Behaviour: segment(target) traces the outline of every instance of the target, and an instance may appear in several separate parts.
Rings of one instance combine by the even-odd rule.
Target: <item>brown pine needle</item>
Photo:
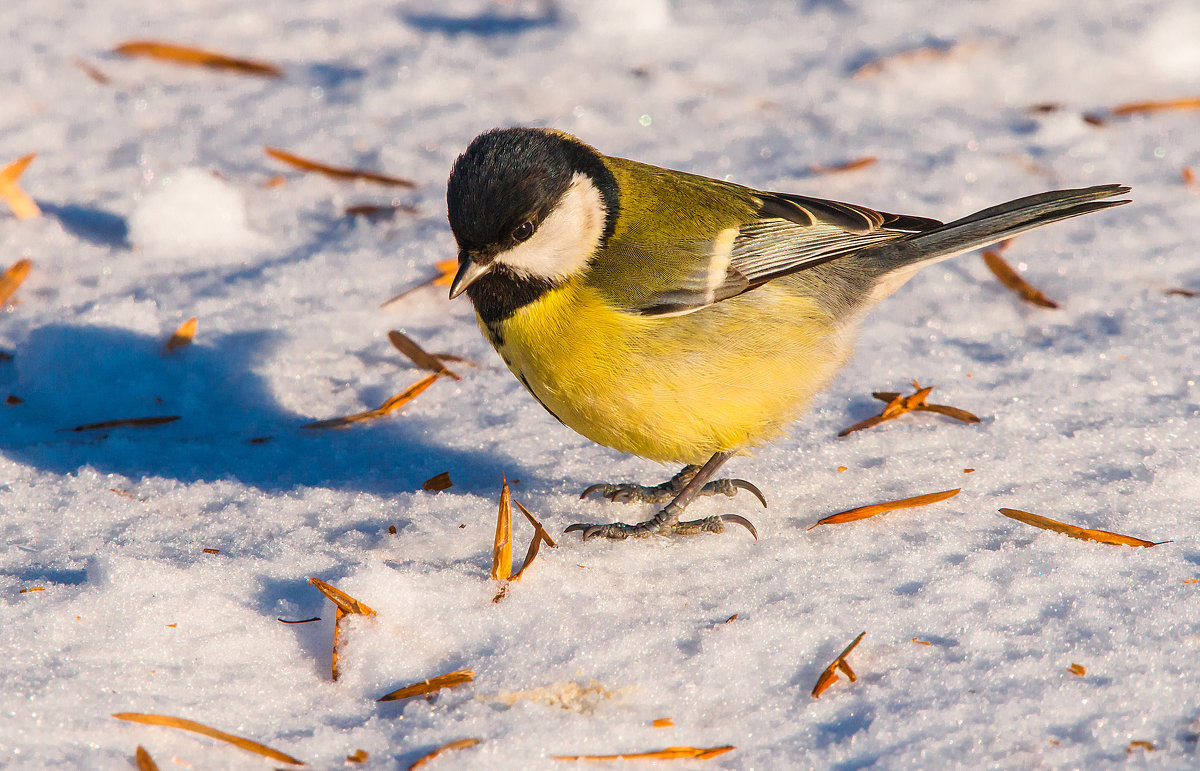
[[[1185,186],[1190,190],[1194,192],[1197,190],[1197,183],[1196,174],[1192,168],[1187,166],[1182,167],[1181,174]]]
[[[1056,309],[1059,305],[1029,283],[1019,274],[1002,258],[997,250],[987,249],[983,251],[983,258],[987,266],[1002,284],[1019,295],[1022,300],[1043,308]]]
[[[0,307],[2,307],[25,280],[32,268],[32,261],[27,258],[22,258],[9,267],[0,277]]]
[[[482,740],[475,738],[464,738],[447,743],[437,748],[420,758],[409,766],[408,771],[413,771],[420,768],[440,755],[447,752],[463,749],[467,749],[480,743]]]
[[[669,747],[664,749],[643,752],[625,753],[606,755],[553,755],[552,757],[559,760],[577,761],[581,760],[594,761],[673,759],[709,759],[736,749],[731,745],[717,747],[706,748],[686,747]]]
[[[1194,290],[1176,287],[1163,290],[1163,294],[1170,296],[1180,296],[1190,298],[1195,298],[1200,296],[1200,292]]]
[[[1112,107],[1109,113],[1113,116],[1125,116],[1137,114],[1175,110],[1185,110],[1200,109],[1200,97],[1192,97],[1167,100],[1161,100],[1127,103]]]
[[[923,640],[915,637],[911,639],[913,643],[927,646],[931,646],[933,644],[929,641]]]
[[[905,396],[895,392],[873,392],[873,397],[888,403],[880,414],[869,418],[842,430],[837,436],[844,437],[853,432],[869,428],[907,413],[917,411],[935,412],[968,423],[979,423],[980,419],[968,411],[946,405],[929,404],[925,401],[935,386],[923,388],[914,380],[915,393]]]
[[[1172,541],[1153,542],[1103,530],[1087,529],[1064,523],[1025,511],[1007,508],[1003,508],[998,511],[1005,516],[1035,527],[1061,533],[1077,539],[1114,545],[1123,545],[1148,548],[1168,543]]]
[[[147,751],[142,745],[137,745],[135,756],[136,766],[139,771],[159,771],[159,767]]]
[[[446,367],[440,358],[427,352],[408,336],[396,330],[388,331],[388,337],[393,346],[420,368],[450,377],[459,382],[461,377]]]
[[[119,419],[86,424],[63,430],[75,432],[125,427],[151,427],[166,424],[179,420],[181,416],[176,415],[172,416],[160,416]]]
[[[351,754],[346,756],[346,761],[352,763],[364,763],[369,759],[370,755],[366,750],[358,749]]]
[[[907,63],[945,59],[968,51],[978,45],[973,43],[945,45],[928,45],[900,52],[890,56],[882,57],[859,66],[851,75],[852,78],[860,79],[877,75],[894,64]]]
[[[1081,677],[1085,676],[1087,671],[1085,667],[1077,663],[1073,663],[1069,666],[1068,671],[1075,676]]]
[[[348,217],[363,217],[369,220],[388,219],[394,217],[396,213],[417,214],[418,210],[417,206],[398,204],[381,205],[377,204],[358,204],[349,206],[344,209],[344,215]]]
[[[330,663],[331,669],[331,681],[336,682],[340,676],[340,653],[342,620],[346,617],[347,613],[343,611],[341,607],[335,607],[335,620],[334,624]]]
[[[19,590],[19,594],[38,592],[46,591],[44,586],[33,586],[25,588]]]
[[[77,57],[72,60],[72,64],[89,76],[93,81],[101,85],[106,85],[110,82],[110,78],[101,70],[80,58]]]
[[[1135,740],[1130,742],[1129,746],[1127,748],[1127,753],[1131,753],[1136,749],[1140,748],[1149,751],[1153,751],[1156,749],[1156,745],[1152,742],[1143,740]]]
[[[365,604],[349,595],[343,591],[317,578],[310,578],[309,582],[330,600],[340,610],[344,613],[368,616],[376,616],[375,611]]]
[[[311,623],[321,621],[321,617],[311,617],[311,618],[296,620],[289,620],[281,618],[277,618],[278,622],[290,625]]]
[[[326,596],[336,606],[331,655],[331,680],[338,681],[340,674],[339,666],[340,652],[341,622],[346,615],[353,615],[376,616],[375,611],[368,606],[344,592],[319,579],[310,578],[309,582]]]
[[[150,725],[165,726],[193,732],[234,745],[244,750],[282,762],[295,765],[306,765],[303,761],[254,741],[224,732],[201,723],[187,719],[159,714],[129,713],[116,713],[111,716],[120,720]]]
[[[134,40],[119,45],[113,52],[129,57],[145,57],[184,65],[205,67],[211,69],[232,71],[245,74],[269,77],[279,77],[283,74],[281,70],[272,64],[228,55],[193,47],[148,40]]]
[[[109,488],[110,491],[121,497],[141,502],[145,502],[146,498],[140,496],[129,490],[114,488]]]
[[[493,549],[493,558],[490,576],[492,580],[507,580],[511,579],[513,559],[512,557],[513,539],[511,493],[506,479],[504,477],[501,491]]]
[[[454,687],[471,682],[474,678],[473,670],[465,669],[452,672],[400,688],[376,700],[380,702],[397,701],[421,695],[427,695],[440,690]]]
[[[36,202],[18,186],[17,181],[37,155],[32,153],[24,156],[0,170],[0,198],[4,199],[15,216],[19,219],[26,219],[38,216],[42,213]]]
[[[177,329],[164,345],[164,354],[171,354],[180,348],[185,347],[191,344],[197,330],[198,325],[198,321],[196,317],[192,317],[179,326]]]
[[[519,508],[526,517],[530,524],[535,528],[535,532],[540,539],[552,548],[557,548],[557,544],[538,520],[520,503],[514,500],[515,505]]]
[[[429,492],[439,492],[448,489],[454,485],[448,472],[442,472],[426,480],[422,485],[422,489]]]
[[[808,168],[809,173],[817,175],[824,175],[851,171],[856,170],[874,165],[879,160],[874,156],[866,156],[832,165],[810,164]]]
[[[405,406],[430,386],[441,376],[437,373],[429,375],[398,394],[388,399],[379,408],[341,417],[333,418],[302,425],[302,429],[316,429],[339,428],[381,417]]]
[[[672,718],[660,718],[652,721],[652,726],[656,728],[672,727],[675,725]]]
[[[333,166],[325,163],[310,160],[281,149],[268,146],[263,149],[270,156],[280,161],[302,170],[322,174],[336,179],[347,180],[361,180],[387,186],[410,188],[415,188],[416,184],[410,180],[367,170]]]
[[[807,530],[810,530],[820,525],[839,524],[864,519],[895,510],[923,506],[939,502],[954,497],[960,492],[961,488],[923,495],[898,500],[880,503],[859,507],[828,516],[820,520]]]
[[[536,530],[528,548],[524,563],[519,571],[511,576],[510,581],[519,581],[524,573],[537,557],[541,543],[544,542],[552,548],[557,548],[557,544],[537,519],[519,502],[514,500],[513,502],[521,511]]]
[[[857,636],[822,673],[812,691],[812,697],[817,698],[838,679],[837,670],[843,671],[852,682],[857,679],[845,661],[846,657],[852,652],[865,636],[865,631]]]
[[[439,272],[438,275],[417,284],[404,290],[385,301],[380,307],[385,308],[395,303],[420,289],[431,286],[448,286],[452,284],[458,268],[458,260],[449,260],[436,263],[436,267]],[[449,360],[451,357],[443,357]]]
[[[439,270],[439,275],[433,281],[433,285],[450,287],[452,284],[455,276],[459,267],[458,260],[447,260],[438,262],[435,267]]]

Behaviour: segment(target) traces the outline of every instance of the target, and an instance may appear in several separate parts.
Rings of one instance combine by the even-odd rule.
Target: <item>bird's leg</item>
[[[687,465],[672,478],[661,484],[650,486],[627,483],[614,484],[608,483],[591,484],[580,496],[581,500],[595,492],[600,492],[602,497],[612,502],[629,503],[652,503],[661,504],[673,501],[690,481],[701,471],[702,467],[697,465]],[[757,487],[746,480],[727,478],[709,481],[701,487],[695,496],[709,496],[721,494],[734,498],[740,488],[753,494],[766,507],[765,497]]]
[[[680,521],[680,516],[691,502],[700,495],[721,492],[731,496],[737,487],[730,487],[733,492],[717,491],[704,493],[711,479],[721,467],[734,453],[730,452],[717,452],[701,467],[689,466],[669,482],[656,488],[647,488],[653,490],[682,482],[678,491],[670,502],[651,519],[634,525],[619,522],[608,524],[572,524],[565,532],[582,531],[584,541],[596,536],[617,539],[632,537],[647,537],[654,534],[667,535],[707,532],[720,533],[724,531],[726,522],[736,523],[745,527],[757,538],[757,533],[749,521],[739,515],[718,515],[698,520]],[[752,485],[745,489],[751,489],[765,503],[760,493]],[[734,482],[742,480],[719,480],[723,482]]]

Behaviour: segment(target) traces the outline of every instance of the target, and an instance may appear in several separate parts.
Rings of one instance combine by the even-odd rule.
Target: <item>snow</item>
[[[236,188],[203,169],[185,168],[170,176],[164,177],[145,194],[129,217],[129,240],[161,263],[178,260],[195,265],[193,260],[252,262],[259,237],[249,229],[243,196]],[[251,253],[249,261],[245,257],[247,252]]]
[[[561,768],[550,756],[733,744],[736,751],[678,768],[1196,767],[1200,712],[1200,543],[1197,539],[1200,301],[1163,290],[1200,287],[1200,198],[1182,183],[1181,168],[1200,166],[1195,112],[1167,111],[1088,125],[1079,114],[1126,102],[1195,96],[1197,12],[1192,1],[964,3],[651,3],[311,0],[150,4],[10,0],[0,12],[0,165],[37,151],[21,182],[46,215],[21,222],[0,210],[0,264],[29,256],[35,268],[0,320],[0,393],[25,400],[0,409],[0,683],[0,765],[14,769],[127,768],[139,743],[165,768],[267,768],[270,761],[189,733],[115,721],[114,712],[178,714],[259,741],[328,769],[359,747],[372,755],[363,768],[399,769],[454,738],[482,738],[429,768]],[[444,182],[455,156],[481,129],[514,124],[558,126],[611,153],[741,182],[946,219],[1053,186],[1130,183],[1136,203],[1020,236],[1005,256],[1062,309],[1023,306],[972,254],[929,268],[865,321],[856,357],[790,437],[728,466],[768,495],[765,512],[748,496],[700,500],[691,511],[750,516],[761,533],[617,544],[561,536],[499,604],[488,575],[501,474],[554,535],[573,522],[640,518],[651,510],[575,499],[592,481],[661,481],[675,470],[608,451],[561,427],[522,390],[477,331],[469,304],[432,287],[380,308],[455,254],[444,213]],[[339,431],[301,430],[302,423],[373,408],[422,376],[388,345],[388,329],[483,364],[458,383],[443,378],[399,414]],[[280,80],[193,69],[109,53],[132,37],[182,42],[273,62],[286,72]],[[980,414],[978,426],[919,413],[837,440],[837,431],[879,410],[871,390],[906,390],[912,378],[937,387],[929,398]],[[413,192],[292,172],[263,153],[263,146],[416,179]],[[1001,517],[1001,506],[1171,544],[1139,549],[1080,542]],[[346,621],[339,682],[328,680],[333,610],[306,579],[330,581],[379,613]],[[854,506],[957,487],[963,493],[941,504],[807,531],[818,518]],[[475,682],[425,700],[375,704],[397,686],[472,667]],[[819,674],[861,630],[868,634],[848,659],[860,678],[809,696]],[[181,419],[156,428],[64,431],[97,420],[173,415]],[[419,213],[372,221],[341,214],[353,203],[416,205]],[[877,75],[853,78],[861,65],[928,45],[952,50],[945,58],[891,59]],[[189,316],[200,320],[194,345],[166,357],[162,343]],[[869,155],[879,163],[838,176],[807,170]],[[420,483],[445,470],[455,486],[433,495]],[[112,79],[100,85],[75,65],[77,57]],[[532,530],[517,517],[518,563]],[[1061,103],[1059,112],[1030,114],[1037,102]]]

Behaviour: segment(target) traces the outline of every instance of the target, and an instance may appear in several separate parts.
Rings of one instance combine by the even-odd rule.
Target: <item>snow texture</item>
[[[46,215],[22,222],[0,211],[0,263],[30,257],[35,267],[0,319],[0,393],[24,400],[0,409],[0,765],[10,769],[127,768],[139,743],[165,768],[269,768],[272,762],[193,734],[113,720],[116,711],[180,715],[275,746],[320,768],[341,768],[355,748],[371,753],[365,769],[398,769],[454,738],[482,739],[429,768],[523,769],[571,767],[551,756],[732,744],[736,750],[708,761],[672,761],[680,768],[1196,768],[1200,729],[1199,300],[1167,289],[1200,290],[1200,198],[1180,174],[1200,164],[1196,111],[1162,111],[1089,125],[1080,115],[1126,102],[1198,96],[1200,17],[1193,0],[947,2],[554,2],[286,0],[161,3],[7,0],[0,12],[0,164],[39,153],[20,181]],[[972,254],[929,268],[866,319],[855,358],[789,438],[729,465],[768,495],[765,512],[748,496],[699,500],[691,512],[750,516],[761,533],[612,544],[562,537],[497,604],[488,574],[501,474],[554,534],[574,521],[637,520],[652,510],[576,499],[595,480],[660,481],[676,470],[602,449],[559,425],[522,390],[478,332],[468,302],[427,287],[381,309],[386,299],[435,275],[434,263],[456,256],[444,211],[444,182],[456,154],[482,129],[508,125],[558,126],[610,153],[753,185],[946,219],[1041,190],[1115,182],[1133,185],[1135,204],[1021,235],[1005,256],[1062,309],[1022,305]],[[339,431],[301,430],[302,423],[373,408],[422,376],[387,343],[388,329],[483,364],[459,382],[442,379],[400,413]],[[132,37],[186,43],[271,61],[285,71],[277,80],[120,57],[111,49]],[[837,431],[879,410],[871,390],[907,391],[910,379],[937,386],[930,399],[979,413],[978,426],[920,412],[838,440]],[[413,191],[299,173],[264,155],[264,146],[415,179]],[[1001,506],[1168,543],[1147,550],[1082,542],[1001,517]],[[328,677],[333,610],[306,579],[332,582],[379,612],[346,622],[339,682]],[[942,504],[807,531],[818,518],[853,506],[958,487],[963,493]],[[391,689],[459,668],[474,668],[475,682],[428,699],[376,704]],[[849,660],[860,677],[810,697],[817,676],[860,630],[867,635]],[[84,423],[169,414],[181,419],[159,427],[64,432]],[[195,344],[164,357],[162,342],[189,316],[200,319]],[[348,204],[415,205],[382,220],[343,216]],[[824,176],[808,169],[871,155],[877,164]],[[455,486],[435,495],[421,482],[446,470]],[[518,563],[531,529],[517,516]],[[948,56],[896,57],[928,45]],[[855,70],[883,58],[882,71],[854,78]]]

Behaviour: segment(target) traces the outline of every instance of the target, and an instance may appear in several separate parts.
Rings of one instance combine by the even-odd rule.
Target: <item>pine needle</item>
[[[134,418],[118,419],[86,424],[63,430],[74,432],[80,432],[125,427],[151,427],[166,424],[179,420],[181,416],[175,415],[173,416],[158,416]]]
[[[142,745],[137,745],[135,756],[136,766],[139,771],[159,771],[159,767],[148,752]]]
[[[1082,528],[1028,512],[1015,509],[1003,508],[998,511],[1005,516],[1035,527],[1061,533],[1077,539],[1114,545],[1123,545],[1148,548],[1168,543],[1172,541],[1153,542],[1108,531]]]
[[[703,760],[712,758],[736,749],[731,745],[717,747],[701,748],[687,746],[683,747],[669,747],[661,750],[603,755],[553,755],[552,757],[559,760],[577,761],[581,760],[594,761],[675,759],[696,759]]]
[[[865,636],[865,631],[858,635],[822,673],[812,691],[812,697],[817,698],[838,679],[838,670],[842,671],[853,682],[858,679],[844,659],[852,652]]]
[[[125,721],[176,728],[196,733],[231,744],[244,750],[282,762],[297,765],[305,765],[304,762],[284,753],[252,740],[224,732],[193,720],[177,717],[158,714],[136,713],[114,713],[112,717]]]
[[[808,529],[809,530],[821,525],[839,524],[869,518],[884,513],[901,509],[923,506],[952,498],[960,492],[961,488],[922,495],[899,500],[885,502],[859,507],[828,516],[820,520]]]
[[[376,702],[383,702],[396,701],[422,695],[427,695],[443,689],[451,688],[471,682],[474,678],[474,672],[470,669],[465,669],[452,672],[397,689],[379,698]]]
[[[17,181],[37,155],[32,153],[24,156],[0,170],[0,196],[7,204],[15,216],[19,219],[27,219],[39,216],[42,212],[35,201],[18,186]]]
[[[402,392],[391,397],[378,408],[350,415],[318,421],[302,425],[302,429],[317,429],[340,428],[382,417],[405,406],[426,390],[439,378],[440,374],[435,373],[428,376],[410,386]]]
[[[503,483],[498,510],[493,549],[493,557],[490,576],[492,580],[509,580],[512,575],[512,563],[513,537],[511,495],[509,486],[505,477]]]
[[[1020,298],[1025,301],[1043,308],[1054,309],[1059,307],[1058,303],[1050,299],[1040,290],[1032,286],[1001,257],[999,251],[991,249],[983,250],[983,258],[985,263],[991,271],[1004,286],[1017,293]]]
[[[281,149],[268,146],[263,150],[273,158],[304,171],[317,173],[336,179],[353,181],[360,180],[387,186],[410,188],[415,188],[416,184],[410,180],[367,170],[335,166],[308,159]]]
[[[415,771],[440,755],[449,752],[469,748],[480,743],[481,739],[471,738],[464,738],[447,743],[433,750],[410,765],[408,771]]]
[[[32,261],[27,258],[22,258],[9,267],[0,277],[0,307],[2,307],[21,285],[29,274],[32,268]]]
[[[129,57],[144,57],[179,64],[267,77],[280,77],[284,73],[277,67],[268,63],[223,54],[203,49],[158,41],[144,40],[134,40],[119,45],[114,52]]]
[[[448,376],[457,381],[461,381],[461,377],[446,367],[440,358],[427,352],[408,336],[401,332],[394,330],[388,332],[389,340],[393,346],[420,368],[436,373]]]
[[[181,324],[164,345],[163,353],[168,355],[173,353],[178,349],[185,347],[191,344],[198,328],[198,321],[196,317],[192,317]]]

